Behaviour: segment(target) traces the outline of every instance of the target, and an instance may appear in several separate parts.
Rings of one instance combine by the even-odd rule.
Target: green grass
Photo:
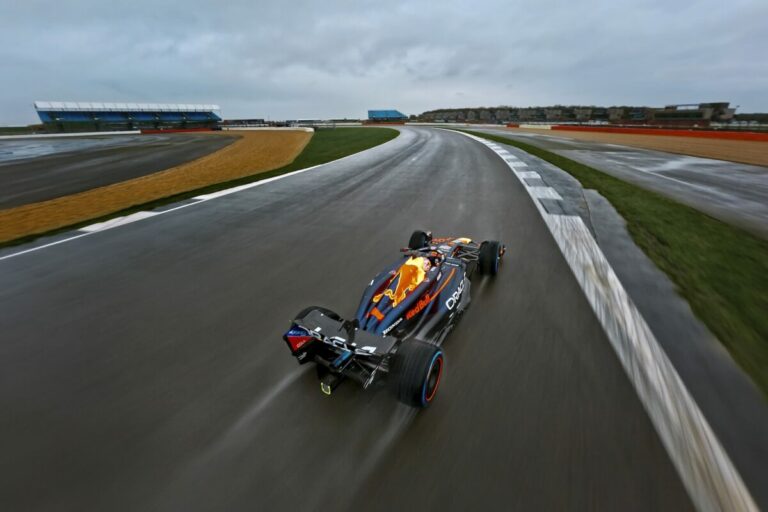
[[[131,212],[143,210],[205,194],[266,179],[309,167],[326,163],[377,146],[395,138],[399,135],[399,131],[388,128],[321,128],[315,130],[314,134],[307,145],[292,163],[276,169],[229,181],[208,186],[172,196],[131,208]],[[124,211],[110,217],[125,215]]]
[[[291,164],[271,172],[280,174],[328,162],[377,146],[394,138],[398,135],[399,131],[389,128],[336,128],[334,129],[317,129],[315,134],[307,146]]]
[[[598,170],[538,147],[504,137],[466,130],[461,130],[476,136],[517,147],[564,170],[576,178],[584,188],[596,190],[608,200],[626,221],[629,232],[636,243],[655,264],[669,276],[695,313],[720,340],[736,360],[768,397],[768,242],[740,229],[724,223],[694,209],[658,194],[628,183]]]
[[[277,176],[301,169],[329,162],[377,146],[395,138],[399,135],[399,131],[389,128],[335,128],[333,129],[317,129],[307,145],[292,163],[276,169],[196,189],[127,208],[110,214],[53,230],[0,243],[0,248],[27,243],[40,237],[53,235],[140,211],[153,209],[167,204],[182,201],[197,196]]]
[[[0,135],[23,135],[36,133],[41,130],[41,126],[16,126],[12,127],[10,126],[8,127],[0,127]]]

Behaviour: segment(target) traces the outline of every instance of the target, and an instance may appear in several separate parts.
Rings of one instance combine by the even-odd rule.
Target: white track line
[[[665,179],[685,186],[705,191],[710,191],[714,188],[699,184],[662,174],[665,171],[652,171],[640,168],[641,167],[630,167],[629,173],[636,171],[659,178]],[[626,160],[608,157],[608,159],[618,164],[629,167],[629,165]],[[621,152],[603,152],[604,155],[617,154],[615,153],[627,154],[623,151]]]
[[[609,339],[696,507],[704,511],[758,511],[757,506],[736,469],[683,382],[629,296],[581,218],[577,216],[551,215],[541,205],[534,189],[542,187],[529,187],[519,175],[515,173],[529,194],[563,254]],[[457,132],[486,145],[498,153],[493,144],[482,139],[462,132]],[[513,164],[507,163],[514,171]]]
[[[79,229],[79,231],[88,233],[112,228],[154,216],[159,214],[161,212],[141,211],[130,215],[116,218],[104,222],[92,224],[83,228]]]
[[[551,187],[541,186],[531,186],[524,182],[531,196],[538,199],[545,199],[562,200],[562,198],[555,189]]]
[[[116,218],[111,220],[86,226],[77,230],[78,234],[64,239],[6,255],[0,257],[1,261],[37,251],[122,226],[148,218],[166,214],[244,190],[261,186],[279,180],[294,176],[319,167],[342,161],[360,154],[361,151],[332,161],[269,178],[211,193],[194,197],[197,201],[186,203],[170,209],[156,212],[152,211],[142,211],[123,217]],[[369,149],[374,149],[382,146],[382,144]]]

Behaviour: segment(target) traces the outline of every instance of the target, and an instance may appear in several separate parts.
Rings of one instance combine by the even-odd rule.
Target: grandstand
[[[207,104],[198,105],[190,104],[122,103],[69,102],[35,101],[34,107],[47,132],[74,132],[113,131],[143,129],[187,129],[216,128],[221,121],[219,105]]]
[[[368,110],[368,122],[403,122],[407,120],[407,116],[396,110]]]

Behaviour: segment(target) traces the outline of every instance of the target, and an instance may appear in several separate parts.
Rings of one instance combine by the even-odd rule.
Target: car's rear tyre
[[[397,399],[406,405],[422,408],[427,407],[435,398],[440,382],[444,367],[444,359],[443,352],[439,347],[417,340],[409,340],[403,342],[393,356],[390,369],[390,383]]]
[[[315,310],[332,319],[332,320],[341,321],[341,317],[336,313],[326,308],[319,306],[310,306],[300,311],[295,317],[296,319],[300,319],[304,317],[312,311]]]
[[[479,269],[481,274],[495,276],[498,272],[499,267],[504,251],[504,247],[500,242],[493,240],[483,242],[480,247],[479,262]]]
[[[422,231],[418,230],[413,232],[409,240],[408,247],[413,250],[420,249],[425,247],[429,245],[432,237],[429,233]]]

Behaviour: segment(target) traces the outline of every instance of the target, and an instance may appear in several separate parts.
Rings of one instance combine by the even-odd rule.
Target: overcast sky
[[[33,100],[220,103],[224,117],[307,118],[364,117],[368,108],[396,108],[410,115],[435,108],[470,106],[576,104],[612,105],[617,104],[648,105],[729,100],[743,112],[768,110],[768,0],[437,0],[426,2],[400,0],[168,1],[80,1],[0,0],[0,124],[36,123]]]

